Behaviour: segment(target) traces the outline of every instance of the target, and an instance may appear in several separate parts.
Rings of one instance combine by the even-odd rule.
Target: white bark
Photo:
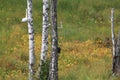
[[[47,0],[43,0],[43,14],[42,27],[42,41],[41,54],[40,56],[41,58],[39,70],[39,75],[38,76],[40,80],[44,79],[42,78],[43,76],[42,77],[43,73],[45,76],[45,72],[43,71],[46,71],[41,68],[43,67],[45,67],[46,63],[47,56],[48,48],[48,34],[49,20],[49,11],[48,13],[49,9],[49,1]],[[45,69],[46,68],[44,68],[44,69]]]
[[[41,60],[45,62],[46,60],[46,56],[48,49],[48,33],[49,21],[48,16],[49,16],[48,12],[49,8],[49,4],[48,0],[43,0],[43,21],[42,26],[43,24],[42,29],[42,42],[41,55]]]
[[[27,15],[28,12],[26,8],[26,15],[24,18],[23,17],[21,22],[27,22],[28,20],[28,13]]]
[[[113,58],[115,55],[115,45],[116,47],[115,43],[115,39],[114,28],[114,8],[112,8],[111,11],[111,32],[112,38],[113,50]]]
[[[48,80],[58,80],[58,38],[57,25],[57,0],[51,0],[51,18],[52,32],[52,47],[51,58],[50,67],[49,70],[50,68],[49,72],[49,76]]]
[[[115,47],[116,47],[115,43],[115,39],[114,28],[114,8],[112,8],[111,11],[111,34],[113,47],[113,57],[112,70],[113,74],[115,71],[115,55],[116,51]]]
[[[33,22],[32,9],[32,0],[27,0],[27,12],[28,16],[27,14],[28,22],[28,27],[29,41],[29,80],[33,80],[33,76],[34,72],[33,70],[34,62],[35,58],[34,60],[35,56],[34,58],[34,35]]]

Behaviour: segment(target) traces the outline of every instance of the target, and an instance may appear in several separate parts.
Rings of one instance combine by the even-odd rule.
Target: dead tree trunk
[[[120,33],[119,31],[118,38],[116,46],[116,53],[114,59],[115,59],[114,62],[115,60],[114,65],[115,65],[114,70],[115,75],[119,75],[120,77]]]
[[[49,70],[49,76],[48,80],[58,80],[58,36],[57,23],[57,0],[51,0],[51,11],[50,15],[51,13],[51,18],[52,32],[52,47],[51,58]]]
[[[112,36],[113,50],[113,70],[112,68],[113,74],[118,75],[120,75],[120,33],[119,31],[117,43],[115,41],[114,26],[114,9],[112,7],[111,14],[111,32]]]
[[[111,33],[112,37],[113,49],[113,56],[115,56],[115,40],[114,27],[114,9],[112,7],[111,14]]]
[[[115,52],[116,47],[115,49],[116,45],[115,44],[115,40],[114,27],[114,8],[112,8],[111,11],[111,34],[113,47],[113,59],[112,70],[113,74],[115,72],[114,68],[115,70],[115,58],[116,50]]]

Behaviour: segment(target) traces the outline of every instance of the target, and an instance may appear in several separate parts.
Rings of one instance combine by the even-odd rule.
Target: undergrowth
[[[111,42],[110,21],[110,14],[111,8],[115,8],[115,21],[115,34],[118,34],[120,22],[120,7],[119,0],[86,0],[58,0],[58,27],[60,27],[60,22],[62,21],[63,28],[59,28],[58,30],[59,34],[59,47],[60,45],[62,51],[59,55],[59,80],[119,80],[119,78],[117,77],[112,76],[111,72],[112,62],[112,53],[111,49],[112,45]],[[6,1],[4,0],[0,0],[1,5],[0,6],[0,80],[24,80],[28,79],[28,35],[27,24],[25,23],[21,23],[21,19],[26,16],[25,15],[26,5],[26,1],[24,0],[10,0]],[[39,60],[41,46],[42,16],[42,4],[41,0],[33,0],[33,16],[34,20],[35,38],[35,52],[36,60],[35,71],[36,73],[39,65]],[[51,49],[50,42],[50,34],[49,37],[49,46],[48,59],[49,57],[51,52],[50,47]]]

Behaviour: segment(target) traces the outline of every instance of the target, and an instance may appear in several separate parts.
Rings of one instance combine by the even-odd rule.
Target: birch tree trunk
[[[49,8],[49,1],[47,0],[43,0],[43,15],[42,28],[42,42],[41,55],[40,56],[41,58],[39,70],[39,76],[38,76],[40,80],[45,80],[45,75],[47,75],[45,71],[47,70],[44,70],[48,67],[45,68],[45,67],[47,64],[46,59],[47,59],[48,45],[48,34],[49,20],[49,12],[48,14]],[[47,76],[46,77],[47,79]]]
[[[112,37],[113,49],[113,56],[115,56],[115,40],[114,27],[114,8],[112,8],[111,13],[111,31]]]
[[[115,48],[116,50],[115,46],[116,48],[115,40],[114,27],[114,8],[112,8],[111,11],[111,34],[113,47],[113,58],[112,71],[114,74],[115,70],[115,57],[116,52]]]
[[[28,23],[28,27],[29,41],[29,80],[33,80],[33,76],[34,72],[33,70],[34,62],[35,58],[34,60],[35,56],[34,58],[34,35],[33,22],[32,9],[32,0],[27,0],[27,12],[28,16],[27,14]]]
[[[57,25],[57,0],[51,0],[51,18],[52,22],[51,20],[52,30],[52,46],[51,59],[49,70],[49,76],[48,80],[58,80],[58,38]]]

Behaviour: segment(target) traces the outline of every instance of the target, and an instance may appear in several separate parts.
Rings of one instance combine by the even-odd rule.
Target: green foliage
[[[49,62],[51,61],[47,60],[44,64],[44,62],[42,62],[41,70],[43,71],[40,71],[40,79],[43,80],[47,80],[49,75]],[[38,78],[38,80],[39,80],[39,79]]]

